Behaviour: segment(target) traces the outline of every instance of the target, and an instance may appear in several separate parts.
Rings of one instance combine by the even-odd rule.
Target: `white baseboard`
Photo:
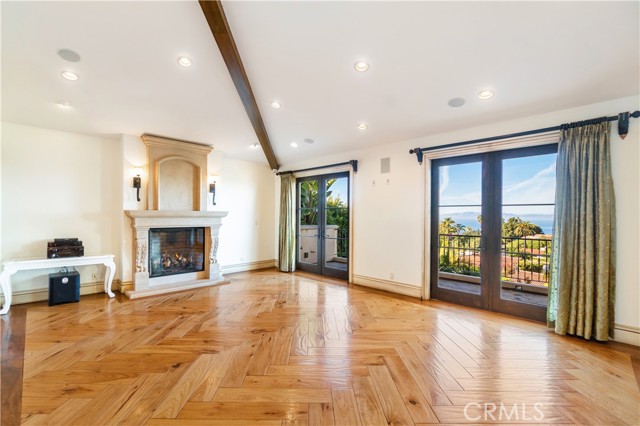
[[[221,268],[223,275],[229,274],[248,271],[252,270],[272,268],[277,266],[277,260],[273,259],[260,261],[250,262],[228,265],[222,265]]]
[[[640,328],[636,327],[619,324],[615,323],[614,328],[615,336],[614,341],[640,347]]]
[[[47,301],[49,297],[49,291],[48,287],[43,289],[36,289],[17,291],[12,292],[12,305],[15,305],[43,301]],[[80,295],[86,295],[91,294],[104,293],[104,282],[89,282],[89,283],[80,283]],[[112,288],[119,289],[120,284],[119,280],[113,280]],[[0,298],[0,302],[4,305],[4,294]]]
[[[377,289],[391,292],[417,298],[421,298],[421,288],[419,287],[403,283],[392,281],[369,277],[353,274],[353,284],[356,284]]]

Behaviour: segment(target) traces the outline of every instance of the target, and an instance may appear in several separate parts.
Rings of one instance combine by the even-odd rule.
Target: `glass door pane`
[[[349,198],[348,187],[348,175],[334,177],[328,176],[324,181],[325,194],[324,197],[324,220],[324,274],[347,279],[349,244],[349,209],[348,202]]]
[[[552,244],[555,191],[555,181],[556,151],[540,155],[532,155],[524,157],[508,158],[502,160],[502,217],[500,301],[512,302],[546,308],[547,304],[550,260]]]
[[[302,270],[310,272],[319,273],[320,264],[318,263],[320,248],[319,244],[321,235],[320,228],[319,183],[319,179],[315,178],[298,180],[298,204],[297,209],[298,227],[297,236],[298,254],[297,258],[298,262],[298,267]]]
[[[483,259],[482,214],[482,180],[483,164],[482,159],[476,156],[474,162],[460,158],[434,161],[432,195],[432,259],[437,268],[432,274],[432,290],[437,298],[479,307],[481,303],[482,288],[481,281]]]

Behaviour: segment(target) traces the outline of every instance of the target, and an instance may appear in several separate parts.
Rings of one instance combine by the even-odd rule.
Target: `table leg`
[[[104,290],[109,296],[111,298],[116,297],[111,288],[113,279],[115,274],[116,266],[114,262],[105,262],[104,264],[106,268],[104,284]]]
[[[5,268],[0,275],[0,283],[4,297],[4,305],[0,311],[0,315],[7,314],[11,305],[12,299],[12,293],[11,286],[10,277],[15,271]]]

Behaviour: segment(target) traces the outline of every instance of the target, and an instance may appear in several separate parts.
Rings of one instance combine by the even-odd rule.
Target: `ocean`
[[[457,223],[475,229],[479,229],[480,225],[477,219],[478,213],[474,212],[466,212],[462,213],[457,213],[445,214],[441,216],[440,221],[446,217],[450,217]],[[523,220],[525,220],[537,225],[542,229],[544,234],[552,235],[553,226],[553,217],[550,215],[516,215]],[[505,215],[505,219],[517,216],[515,215]]]

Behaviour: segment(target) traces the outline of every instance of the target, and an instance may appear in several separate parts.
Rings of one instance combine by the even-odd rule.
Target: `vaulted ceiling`
[[[222,3],[279,164],[286,164],[309,157],[356,149],[638,94],[640,89],[639,3],[633,2],[253,2],[228,1]],[[152,133],[210,144],[230,157],[266,162],[262,150],[249,148],[258,141],[197,1],[159,2],[52,2],[2,2],[2,121],[88,134]],[[82,58],[76,63],[64,61],[57,52],[64,48],[77,52]],[[477,93],[485,88],[496,92],[491,100],[478,100]],[[370,64],[368,72],[355,72],[354,62],[364,60]],[[455,109],[446,104],[453,97],[465,98],[466,104]],[[176,63],[179,56],[189,56],[194,64],[186,69]],[[60,78],[63,70],[78,72],[77,82]],[[60,108],[57,101],[67,101],[72,108]],[[274,100],[282,105],[278,110],[269,106]],[[359,122],[368,124],[366,131],[357,129]]]

